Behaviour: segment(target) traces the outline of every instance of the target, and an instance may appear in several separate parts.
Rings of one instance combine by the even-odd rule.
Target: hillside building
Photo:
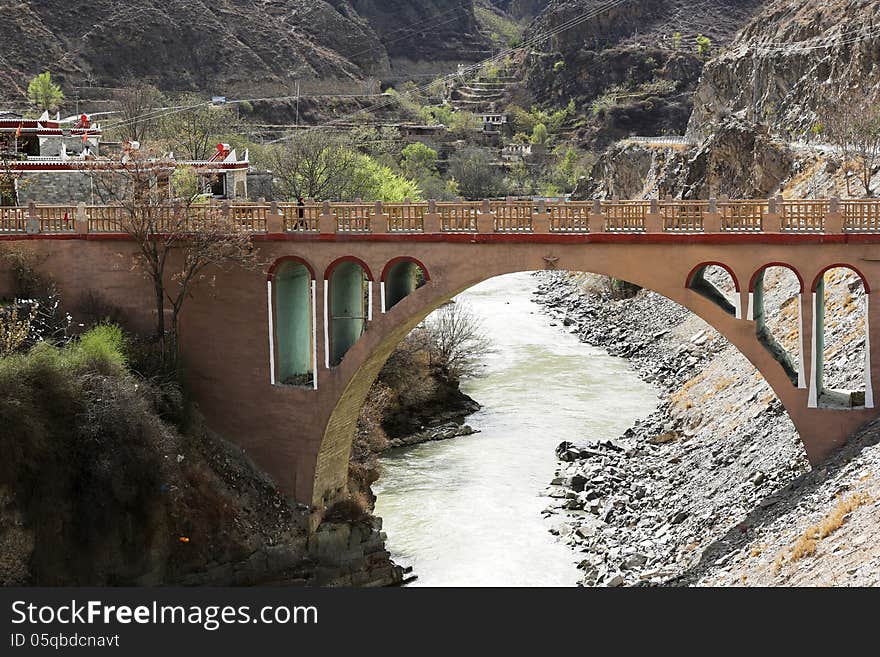
[[[54,204],[83,202],[91,204],[100,203],[95,186],[95,178],[126,166],[126,161],[140,146],[135,142],[109,144],[102,141],[103,133],[100,124],[93,123],[88,115],[61,119],[59,115],[52,119],[46,111],[38,119],[29,119],[15,113],[0,111],[0,205],[25,205],[31,201],[43,204]],[[199,174],[203,193],[218,199],[247,198],[248,152],[241,159],[228,144],[218,144],[217,149],[208,160],[192,161],[176,160],[171,153],[161,159],[169,164],[164,180],[157,180],[158,186],[164,186],[177,167],[193,167]]]

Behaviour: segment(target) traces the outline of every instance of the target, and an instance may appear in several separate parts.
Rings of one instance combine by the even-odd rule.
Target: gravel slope
[[[855,479],[875,469],[880,450],[854,448],[835,457],[840,463],[811,472],[793,426],[773,392],[748,361],[709,326],[669,300],[644,290],[632,299],[614,300],[596,277],[550,274],[536,297],[546,310],[586,341],[630,359],[638,373],[661,388],[661,409],[612,441],[613,436],[589,436],[577,445],[563,444],[557,452],[563,462],[548,491],[552,501],[545,512],[558,518],[553,531],[580,555],[585,585],[731,584],[740,582],[765,584],[810,582],[797,575],[823,556],[824,540],[815,555],[773,569],[779,554],[809,526],[831,511],[841,484],[856,489]],[[855,385],[863,340],[858,313],[848,313],[859,300],[859,290],[841,273],[829,287],[829,367],[825,374],[831,386]],[[796,342],[796,288],[792,276],[775,269],[767,275],[767,306],[771,331],[791,350]],[[864,501],[852,515],[865,514],[876,508]],[[820,566],[841,579],[837,564]],[[748,559],[760,542],[762,560]],[[771,570],[760,571],[759,565],[769,561]],[[874,441],[870,428],[862,442]]]

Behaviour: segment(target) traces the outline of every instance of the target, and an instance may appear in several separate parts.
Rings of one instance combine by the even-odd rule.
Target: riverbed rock
[[[571,486],[576,481],[578,509],[560,508],[570,504],[561,496],[553,506],[554,513],[569,520],[570,529],[560,537],[597,561],[581,558],[582,584],[604,586],[621,578],[621,584],[662,584],[699,563],[700,549],[757,506],[765,489],[782,486],[803,471],[806,465],[792,426],[776,405],[765,402],[770,391],[765,383],[753,377],[751,366],[709,327],[678,306],[648,291],[622,302],[593,291],[563,298],[557,288],[572,288],[572,277],[561,272],[544,275],[546,293],[535,298],[543,305],[553,300],[558,318],[579,317],[579,338],[600,347],[628,355],[637,371],[660,386],[661,400],[657,412],[633,425],[619,437],[608,436],[577,443],[566,439],[555,450],[561,462],[555,483]],[[669,397],[694,378],[689,390],[699,401],[690,406]],[[751,483],[752,476],[759,471],[767,474],[758,488]],[[733,428],[722,425],[726,417]],[[588,305],[591,314],[581,312]]]

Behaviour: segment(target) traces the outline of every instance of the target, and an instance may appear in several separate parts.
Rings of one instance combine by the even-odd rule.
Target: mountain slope
[[[695,96],[694,113],[688,130],[696,136],[703,136],[712,122],[729,113],[739,113],[750,121],[766,123],[775,131],[796,134],[805,132],[816,122],[821,105],[845,90],[857,85],[880,91],[880,3],[876,0],[804,0],[794,3],[787,0],[776,0],[754,17],[724,54],[707,64],[703,78]]]
[[[692,97],[708,55],[697,52],[697,35],[709,37],[712,52],[726,44],[761,4],[761,0],[625,0],[611,3],[598,0],[552,0],[529,26],[525,38],[538,40],[525,61],[523,80],[535,104],[564,106],[572,98],[584,118],[578,137],[590,147],[603,147],[615,140],[628,135],[682,134],[692,111]]]
[[[437,66],[450,59],[473,62],[485,53],[486,39],[477,29],[472,0],[253,0],[142,0],[136,4],[119,0],[94,0],[86,6],[61,0],[24,0],[0,13],[0,31],[20,36],[0,43],[0,90],[6,98],[22,97],[29,77],[38,72],[49,69],[68,87],[78,83],[117,86],[126,79],[149,79],[165,90],[198,90],[217,93],[263,93],[290,90],[295,79],[354,80],[370,76],[383,77],[393,73],[392,58],[400,57]]]

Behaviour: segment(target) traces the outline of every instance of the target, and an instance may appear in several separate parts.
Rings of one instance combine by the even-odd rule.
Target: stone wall
[[[246,171],[230,171],[225,174],[226,178],[225,184],[226,190],[226,198],[248,198],[248,176]]]
[[[260,199],[273,200],[273,177],[270,172],[262,171],[257,172],[249,172],[247,178],[248,196],[249,200],[255,201]]]
[[[25,205],[31,201],[42,204],[75,204],[82,201],[87,202],[92,202],[92,195],[96,192],[90,173],[81,171],[48,171],[44,172],[24,172],[18,182],[18,200],[20,205]],[[95,196],[95,202],[99,201]]]

